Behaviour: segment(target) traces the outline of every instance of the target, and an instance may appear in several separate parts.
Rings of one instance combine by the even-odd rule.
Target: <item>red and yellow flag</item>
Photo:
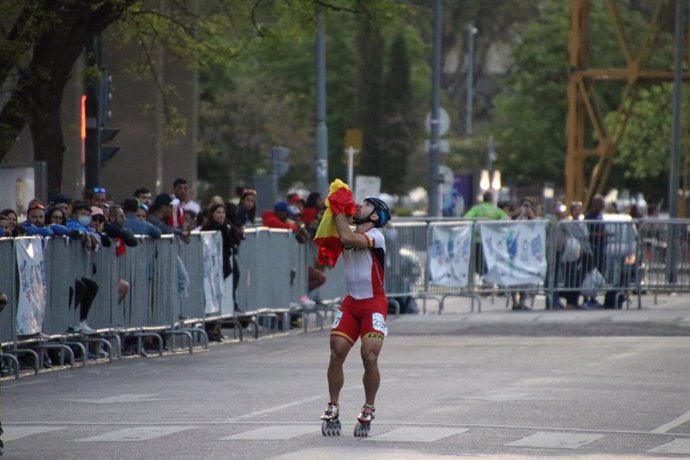
[[[334,215],[343,214],[350,216],[354,214],[356,209],[352,193],[348,185],[338,178],[330,184],[328,197],[325,201],[327,208],[322,218],[314,238],[314,242],[318,247],[317,261],[322,265],[327,265],[332,268],[336,263],[339,256],[342,252],[343,248],[335,223]]]

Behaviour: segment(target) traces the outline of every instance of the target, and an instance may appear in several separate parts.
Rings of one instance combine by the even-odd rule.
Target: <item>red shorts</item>
[[[335,335],[345,337],[352,345],[356,342],[358,337],[367,338],[372,338],[383,340],[387,332],[386,321],[388,309],[388,303],[386,297],[382,296],[359,300],[355,299],[348,295],[344,300],[339,310],[336,314],[331,330],[331,335]]]

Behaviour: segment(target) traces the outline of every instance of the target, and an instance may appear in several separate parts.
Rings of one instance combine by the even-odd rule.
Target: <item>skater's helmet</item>
[[[369,202],[374,208],[374,211],[379,217],[378,221],[374,222],[377,227],[384,227],[391,219],[391,215],[390,210],[387,204],[381,199],[373,196],[369,196],[364,199],[365,202]]]

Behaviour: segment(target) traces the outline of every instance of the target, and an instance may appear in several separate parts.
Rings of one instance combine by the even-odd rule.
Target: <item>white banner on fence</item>
[[[219,231],[212,233],[202,233],[201,237],[203,249],[203,272],[205,303],[205,314],[220,314],[224,295],[223,285],[222,246],[222,241]]]
[[[16,239],[16,254],[20,285],[20,293],[17,312],[16,326],[18,335],[28,335],[42,332],[42,326],[45,313],[47,293],[42,243],[40,239]]]
[[[432,227],[431,244],[429,249],[430,261],[430,283],[437,285],[467,287],[469,279],[472,236],[472,229],[471,225],[457,227],[437,226]]]
[[[532,284],[542,284],[545,279],[547,268],[545,240],[546,223],[542,221],[516,221],[508,223],[479,223],[482,241],[483,252],[488,271],[484,278],[484,282],[494,283],[501,286],[516,286]]]

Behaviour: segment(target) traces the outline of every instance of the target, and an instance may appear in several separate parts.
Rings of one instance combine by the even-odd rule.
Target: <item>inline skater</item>
[[[375,399],[380,383],[380,375],[378,367],[378,357],[382,349],[384,338],[387,333],[386,320],[388,308],[384,287],[385,239],[380,229],[390,221],[391,216],[389,208],[384,201],[375,197],[366,197],[356,210],[351,222],[355,224],[354,232],[350,227],[347,214],[334,212],[335,225],[344,250],[342,255],[348,293],[335,317],[330,336],[330,359],[327,373],[330,401],[322,417],[322,434],[329,435],[340,435],[339,408],[339,396],[344,384],[343,363],[357,339],[361,338],[361,353],[364,369],[363,379],[365,402],[357,419],[354,436],[367,436],[375,410]]]

